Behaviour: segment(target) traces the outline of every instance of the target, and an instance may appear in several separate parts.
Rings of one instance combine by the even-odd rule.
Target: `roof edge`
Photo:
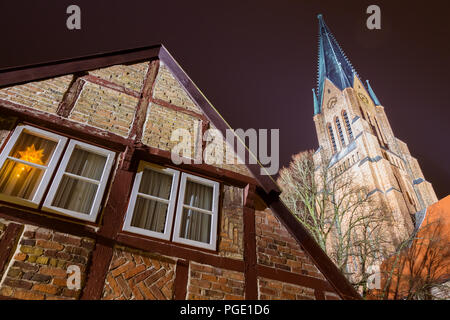
[[[0,69],[0,87],[11,85],[15,85],[31,81],[41,80],[53,77],[107,67],[118,64],[124,64],[142,61],[159,57],[160,49],[164,47],[160,44],[157,45],[123,50],[103,53],[99,53],[87,56],[83,56],[67,59],[56,60],[39,64],[29,65]]]

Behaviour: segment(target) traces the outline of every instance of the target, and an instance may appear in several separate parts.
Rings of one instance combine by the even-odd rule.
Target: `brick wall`
[[[290,272],[309,276],[321,279],[325,279],[324,277],[303,250],[297,242],[268,208],[264,211],[255,211],[256,229],[257,259],[259,264],[278,269]]]
[[[69,119],[109,131],[122,136],[127,136],[133,121],[138,99],[127,94],[109,89],[99,85],[87,82],[85,83],[78,99],[77,100],[71,113]]]
[[[243,189],[224,185],[223,189],[223,204],[221,214],[221,219],[220,223],[221,229],[219,235],[219,243],[218,248],[220,256],[243,260]]]
[[[0,294],[6,296],[21,299],[43,300],[66,299],[77,299],[81,290],[71,290],[67,288],[68,266],[72,265],[76,265],[80,267],[81,275],[81,283],[83,287],[86,270],[94,244],[93,241],[87,238],[82,238],[60,233],[46,229],[33,227],[26,225],[17,249],[9,265],[0,288]]]
[[[223,144],[220,149],[215,143],[215,139],[208,142],[208,150],[213,151],[206,156],[210,157],[214,163],[213,165],[217,167],[231,171],[248,176],[253,176],[248,169],[246,165],[239,162],[237,156],[234,151],[233,147],[229,144],[225,143],[226,141],[226,137],[222,137],[223,139]],[[210,124],[210,129],[216,130],[217,129],[214,125]],[[235,138],[235,144],[237,147],[238,143],[237,138]],[[222,150],[217,152],[216,150]]]
[[[160,99],[169,103],[186,109],[192,111],[200,113],[202,112],[199,107],[195,104],[180,84],[175,78],[167,67],[161,61],[158,75],[155,84],[153,98]]]
[[[258,278],[259,295],[259,299],[262,300],[315,300],[314,289],[292,284],[269,279],[263,278]]]
[[[175,260],[165,257],[137,251],[131,251],[124,248],[117,248],[114,251],[103,291],[103,300],[170,300],[173,296],[173,285],[175,277]]]
[[[244,299],[244,274],[242,273],[200,264],[191,262],[188,286],[187,299],[192,300],[223,300],[235,300]]]
[[[51,79],[23,84],[0,89],[0,99],[2,99],[19,104],[37,109],[51,113],[56,113],[59,104],[62,100],[65,93],[68,89],[73,77],[71,74],[66,76],[58,77]]]
[[[177,129],[185,129],[189,131],[191,139],[191,158],[194,158],[195,153],[199,146],[198,140],[201,129],[202,122],[197,118],[188,114],[179,112],[153,103],[151,102],[147,115],[142,142],[147,145],[171,152],[171,149],[180,142],[175,141],[171,141],[172,132]],[[189,154],[184,156],[189,158]]]
[[[145,62],[136,64],[128,65],[117,65],[105,68],[94,70],[89,72],[89,74],[114,83],[139,93],[142,89],[146,73],[148,69],[149,62]]]

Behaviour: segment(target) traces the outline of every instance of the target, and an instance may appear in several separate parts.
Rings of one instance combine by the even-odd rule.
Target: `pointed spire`
[[[353,86],[354,75],[357,74],[352,65],[339,45],[334,37],[329,30],[323,19],[322,13],[318,15],[319,25],[319,49],[318,72],[317,93],[318,103],[322,104],[325,79],[327,78],[341,90]],[[321,112],[320,107],[314,112],[316,114]]]
[[[381,104],[371,87],[369,81],[370,80],[366,80],[367,85],[369,93],[373,101],[376,106],[380,106]]]
[[[312,89],[313,96],[314,108],[314,115],[318,114],[319,112],[320,114],[319,106],[317,98],[317,96],[314,89]]]

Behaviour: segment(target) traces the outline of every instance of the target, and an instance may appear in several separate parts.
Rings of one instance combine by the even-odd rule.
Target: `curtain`
[[[42,138],[23,131],[17,140],[9,155],[9,159],[4,162],[0,171],[0,193],[29,200],[33,198],[37,188],[44,174],[45,170],[41,169],[14,161],[14,159],[18,159],[37,164],[47,166],[56,147],[57,143],[53,141]]]
[[[105,156],[101,155],[95,154],[91,152],[75,147],[72,154],[67,166],[66,171],[67,172],[80,176],[89,178],[95,180],[100,181],[105,165],[107,160]]]
[[[198,211],[188,208],[184,208],[183,213],[180,230],[180,237],[201,242],[208,243],[210,242],[212,211],[211,214]],[[184,204],[193,207],[211,211],[212,209],[213,191],[212,187],[200,184],[187,180],[185,192]]]
[[[106,157],[75,147],[68,162],[65,172],[78,176],[87,178],[98,181],[98,183],[85,181],[72,176],[64,175],[61,180],[55,196],[52,203],[53,206],[85,214],[89,214],[91,210],[104,169],[106,162]]]
[[[145,169],[142,174],[143,174],[139,188],[135,206],[131,223],[131,226],[137,227],[157,232],[164,233],[168,207],[167,201],[161,201],[146,198],[145,195],[150,195],[158,198],[162,200],[169,200],[172,183],[172,176],[170,175],[154,171],[149,169]]]

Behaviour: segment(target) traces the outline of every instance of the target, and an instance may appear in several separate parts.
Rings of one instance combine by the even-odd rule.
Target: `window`
[[[1,199],[4,200],[37,208],[41,201],[62,152],[67,139],[61,136],[51,133],[30,126],[22,125],[17,127],[11,136],[0,156],[0,189]]]
[[[353,135],[350,122],[348,116],[347,112],[344,109],[342,114],[345,122],[347,132],[349,139],[349,141],[353,140]]]
[[[124,225],[124,230],[144,235],[146,235],[168,240],[170,239],[170,233],[172,229],[172,223],[179,177],[179,172],[171,169],[159,167],[141,162],[136,176]]]
[[[329,134],[329,135],[332,145],[334,153],[337,152],[337,148],[335,139],[333,131],[331,124],[328,123],[327,126]]]
[[[341,126],[340,121],[338,117],[335,118],[336,127],[338,131],[339,138],[342,146],[344,147],[345,146],[345,142]]]
[[[68,138],[29,126],[19,125],[14,131],[0,156],[0,199],[31,207],[38,208],[44,199],[42,208],[47,211],[59,213],[89,221],[95,221],[98,212],[115,156],[113,152],[74,140],[70,140],[67,144]],[[49,191],[45,197],[45,193],[50,184]],[[62,156],[61,164],[57,165]],[[63,154],[66,144],[67,148]],[[52,180],[55,171],[55,176]]]
[[[189,174],[180,172],[175,170],[141,162],[135,180],[124,224],[123,230],[167,240],[171,240],[179,243],[215,250],[217,234],[219,196],[219,183]],[[179,189],[177,203],[177,189]],[[172,227],[173,220],[175,221]]]
[[[173,240],[176,242],[190,244],[202,247],[208,249],[215,249],[218,212],[219,183],[184,173],[183,172],[181,179],[180,193],[178,203],[174,234]]]
[[[114,152],[100,148],[71,139],[49,191],[48,195],[44,203],[44,208],[52,211],[61,212],[74,217],[89,221],[95,221],[101,202],[115,155]]]

